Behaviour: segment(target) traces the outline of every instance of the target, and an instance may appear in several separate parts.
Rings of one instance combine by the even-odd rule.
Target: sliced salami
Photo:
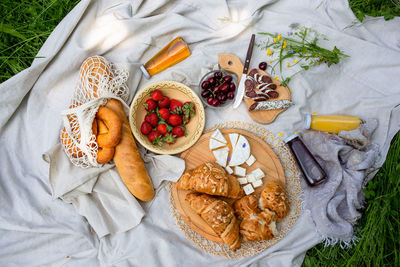
[[[275,98],[279,97],[279,93],[275,91],[271,91],[267,93],[270,98]]]
[[[246,79],[245,82],[245,90],[248,91],[254,90],[256,86],[256,84],[253,80],[249,79]]]
[[[251,69],[251,70],[248,74],[248,76],[254,77],[254,75],[258,73],[258,70],[256,69]]]

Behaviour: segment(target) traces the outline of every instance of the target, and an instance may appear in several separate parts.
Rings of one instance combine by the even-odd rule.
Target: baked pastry
[[[257,214],[253,214],[246,218],[244,218],[240,224],[240,234],[244,236],[244,240],[249,241],[255,241],[268,240],[274,237],[277,233],[276,225],[275,220],[275,214],[267,209]]]
[[[256,196],[252,195],[247,195],[234,202],[233,205],[234,211],[236,216],[241,220],[245,218],[249,218],[252,214],[257,214],[261,211],[258,206],[258,200]]]
[[[205,194],[190,193],[186,195],[186,199],[190,204],[191,208],[208,224],[223,241],[226,244],[233,250],[240,249],[241,243],[239,232],[239,224],[237,219],[231,206],[227,202]]]
[[[281,185],[275,182],[269,182],[265,187],[260,195],[259,206],[262,210],[268,209],[271,211],[275,212],[276,216],[276,220],[278,221],[284,218],[288,213],[290,208],[290,204],[284,189]]]
[[[186,171],[177,182],[177,188],[183,190],[190,190],[211,195],[222,196],[235,199],[244,196],[244,192],[239,183],[235,177],[226,173],[224,169],[219,165],[215,163],[208,163],[210,162],[202,164],[194,169]]]

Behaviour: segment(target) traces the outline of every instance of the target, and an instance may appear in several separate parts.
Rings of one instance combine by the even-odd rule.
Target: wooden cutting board
[[[230,151],[232,151],[229,140],[228,134],[234,132],[243,135],[248,140],[251,149],[251,153],[257,160],[252,166],[248,167],[246,163],[240,166],[245,167],[248,173],[254,170],[254,169],[261,168],[266,175],[263,179],[263,186],[256,188],[254,195],[255,194],[258,198],[267,182],[275,181],[280,183],[285,187],[285,177],[283,169],[279,159],[269,145],[261,139],[253,134],[244,130],[234,129],[220,129],[220,130],[229,144]],[[195,213],[185,199],[186,195],[191,191],[183,190],[177,190],[175,182],[172,186],[172,194],[178,211],[185,223],[193,230],[202,236],[210,240],[218,242],[222,242],[222,241],[200,216]],[[213,132],[202,135],[196,144],[186,151],[182,153],[180,157],[185,160],[186,166],[186,170],[194,168],[206,162],[215,162],[215,158],[209,148],[209,139]],[[233,200],[225,198],[222,198],[231,204],[233,204]]]
[[[268,124],[273,122],[280,113],[287,109],[272,110],[264,111],[248,111],[249,107],[255,102],[253,100],[248,98],[244,98],[245,103],[247,107],[248,114],[254,121],[263,124]],[[236,56],[232,54],[219,54],[218,57],[219,64],[221,68],[232,72],[236,74],[238,78],[238,85],[242,74],[244,67],[240,59]],[[271,76],[273,83],[277,85],[277,89],[275,91],[279,92],[279,97],[271,100],[291,100],[291,95],[289,90],[285,87],[280,85],[280,82],[275,80]],[[265,71],[259,70],[260,74],[269,76]],[[251,70],[249,68],[249,73]]]

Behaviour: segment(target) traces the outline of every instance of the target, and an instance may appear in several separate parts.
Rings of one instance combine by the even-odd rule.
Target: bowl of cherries
[[[237,84],[237,79],[236,75],[230,72],[223,70],[214,70],[204,75],[200,82],[199,86],[200,90],[200,95],[203,103],[207,106],[213,108],[217,108],[226,107],[230,105],[235,97],[236,86]]]

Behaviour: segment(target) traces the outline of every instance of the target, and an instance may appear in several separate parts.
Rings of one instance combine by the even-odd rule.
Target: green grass
[[[399,192],[400,184],[400,133],[393,140],[386,162],[374,179],[369,182],[365,190],[367,198],[363,215],[356,228],[360,240],[357,245],[349,249],[342,249],[337,245],[333,247],[325,247],[321,244],[308,251],[303,266],[400,266],[400,234],[399,224],[400,196]],[[18,1],[8,0],[1,0],[0,5],[0,83],[26,68],[30,65],[41,46],[54,28],[78,2],[78,0],[52,0],[31,1],[23,0]],[[384,16],[387,20],[396,16],[400,16],[400,9],[395,7],[390,0],[381,1],[377,0],[350,0],[350,6],[358,18],[362,20],[366,14],[372,16]]]

